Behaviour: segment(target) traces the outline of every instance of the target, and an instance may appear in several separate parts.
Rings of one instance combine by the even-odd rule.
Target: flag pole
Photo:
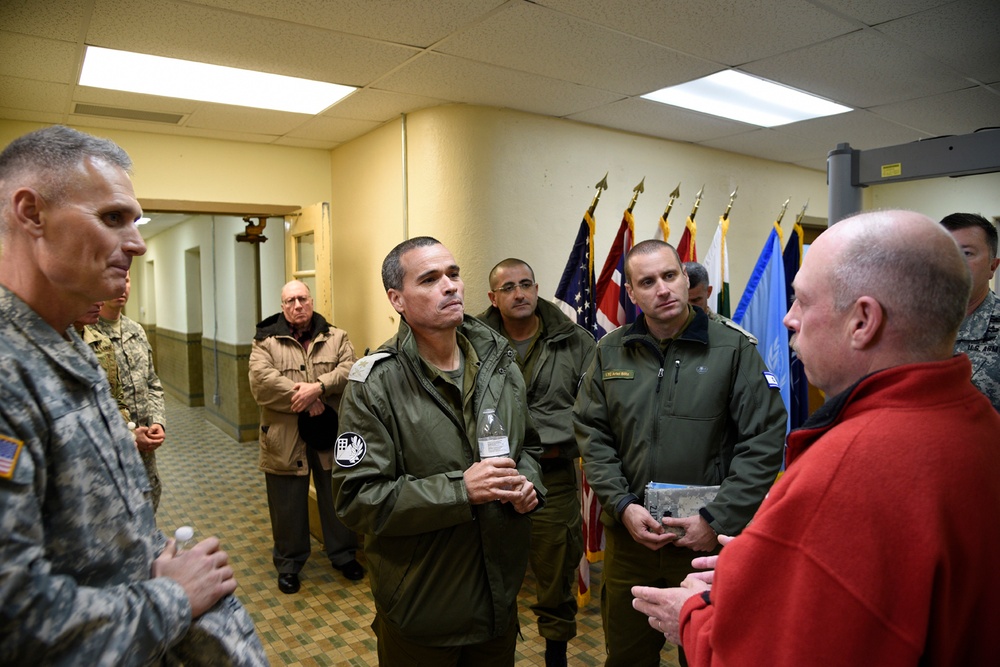
[[[668,242],[669,233],[670,231],[668,217],[675,201],[680,195],[680,187],[681,183],[679,182],[669,196],[669,200],[658,222],[658,225],[663,236],[663,241]]]
[[[808,198],[806,202],[803,206],[800,212],[796,217],[795,222],[796,225],[799,225],[804,217],[804,216],[809,204]]]
[[[631,200],[627,208],[627,212],[631,214],[636,203],[638,198],[639,194],[644,192],[644,176],[639,184],[633,188],[633,195]]]
[[[703,184],[701,190],[697,193],[695,201],[691,212],[689,216],[690,220],[694,221],[699,207],[700,205],[705,185]]]
[[[776,220],[776,224],[780,225],[782,221],[783,217],[786,212],[787,207],[790,201],[790,197],[786,199],[786,200],[782,206],[781,210]],[[798,224],[798,217],[796,220],[796,224]]]
[[[593,217],[599,202],[603,190],[608,190],[607,178],[608,172],[606,173],[599,183],[595,185],[597,189],[591,204],[588,210],[588,214]]]
[[[736,187],[730,196],[729,202],[722,216],[722,220],[724,221],[728,220],[729,214],[731,210],[733,204],[737,196],[739,186]]]

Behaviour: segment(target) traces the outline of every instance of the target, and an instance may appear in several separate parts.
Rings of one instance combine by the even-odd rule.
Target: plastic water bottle
[[[181,526],[176,529],[174,536],[178,553],[190,546],[193,540],[194,532],[193,528],[190,526]]]
[[[500,457],[510,457],[510,448],[507,433],[499,417],[493,408],[488,408],[483,410],[479,418],[477,426],[478,447],[481,459]]]
[[[137,427],[136,422],[129,421],[127,423],[127,427],[134,440],[136,440],[136,436],[135,431]]]

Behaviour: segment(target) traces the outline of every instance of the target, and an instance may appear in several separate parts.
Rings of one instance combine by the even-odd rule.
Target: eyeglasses
[[[298,296],[296,297],[291,297],[282,300],[282,305],[289,306],[297,303],[305,305],[311,301],[311,296]]]
[[[518,283],[508,283],[496,288],[492,290],[495,293],[501,293],[508,294],[519,288],[520,288],[522,292],[527,292],[537,284],[532,281],[524,280]]]

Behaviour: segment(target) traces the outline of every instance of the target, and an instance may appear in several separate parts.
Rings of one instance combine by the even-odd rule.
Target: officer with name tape
[[[787,417],[776,380],[745,333],[708,318],[704,311],[689,304],[688,277],[673,246],[651,239],[635,245],[625,259],[626,287],[629,297],[642,311],[637,320],[606,335],[599,341],[595,358],[585,376],[574,407],[576,436],[588,481],[601,503],[606,545],[601,602],[608,666],[658,665],[665,637],[650,626],[647,617],[633,608],[633,585],[677,586],[692,569],[691,559],[718,546],[717,535],[737,535],[749,522],[780,469]],[[649,482],[721,486],[716,497],[693,516],[655,521],[643,505],[644,489]],[[665,526],[681,529],[678,533],[665,530]]]
[[[541,443],[528,415],[525,384],[508,341],[475,318],[464,315],[464,287],[455,257],[435,239],[419,236],[396,245],[383,262],[382,278],[391,305],[402,316],[397,335],[353,366],[342,402],[333,480],[335,509],[347,526],[363,534],[376,612],[374,623],[380,665],[513,665],[518,628],[517,597],[527,566],[531,522],[527,515],[542,504],[544,491],[540,481]],[[484,448],[497,442],[495,430],[480,442],[476,423],[491,410],[506,430],[503,451]]]

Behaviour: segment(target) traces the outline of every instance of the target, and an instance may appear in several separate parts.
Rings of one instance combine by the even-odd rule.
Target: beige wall
[[[597,182],[607,170],[609,186],[597,210],[596,266],[599,271],[636,184],[645,176],[645,190],[634,209],[637,239],[652,238],[670,191],[681,181],[682,196],[671,214],[672,242],[679,240],[685,218],[702,183],[706,185],[698,220],[699,257],[705,254],[731,191],[741,187],[731,215],[730,240],[733,302],[735,306],[772,223],[786,197],[792,197],[787,222],[808,198],[810,215],[825,218],[827,203],[824,173],[713,150],[512,111],[454,105],[423,110],[407,115],[409,236],[433,235],[449,246],[460,262],[466,285],[467,312],[475,314],[487,306],[487,274],[494,264],[507,256],[519,256],[534,266],[543,297],[553,296],[585,209],[590,203]],[[376,346],[395,332],[397,320],[384,295],[378,270],[386,253],[404,237],[401,119],[332,151],[335,322],[347,330],[359,351]]]
[[[225,141],[173,135],[111,130],[75,125],[76,129],[114,140],[129,153],[135,164],[134,182],[137,197],[150,199],[290,205],[303,206],[328,199],[330,195],[330,174],[329,151],[322,150]],[[38,124],[0,120],[0,145],[5,145],[15,138],[43,126]]]

